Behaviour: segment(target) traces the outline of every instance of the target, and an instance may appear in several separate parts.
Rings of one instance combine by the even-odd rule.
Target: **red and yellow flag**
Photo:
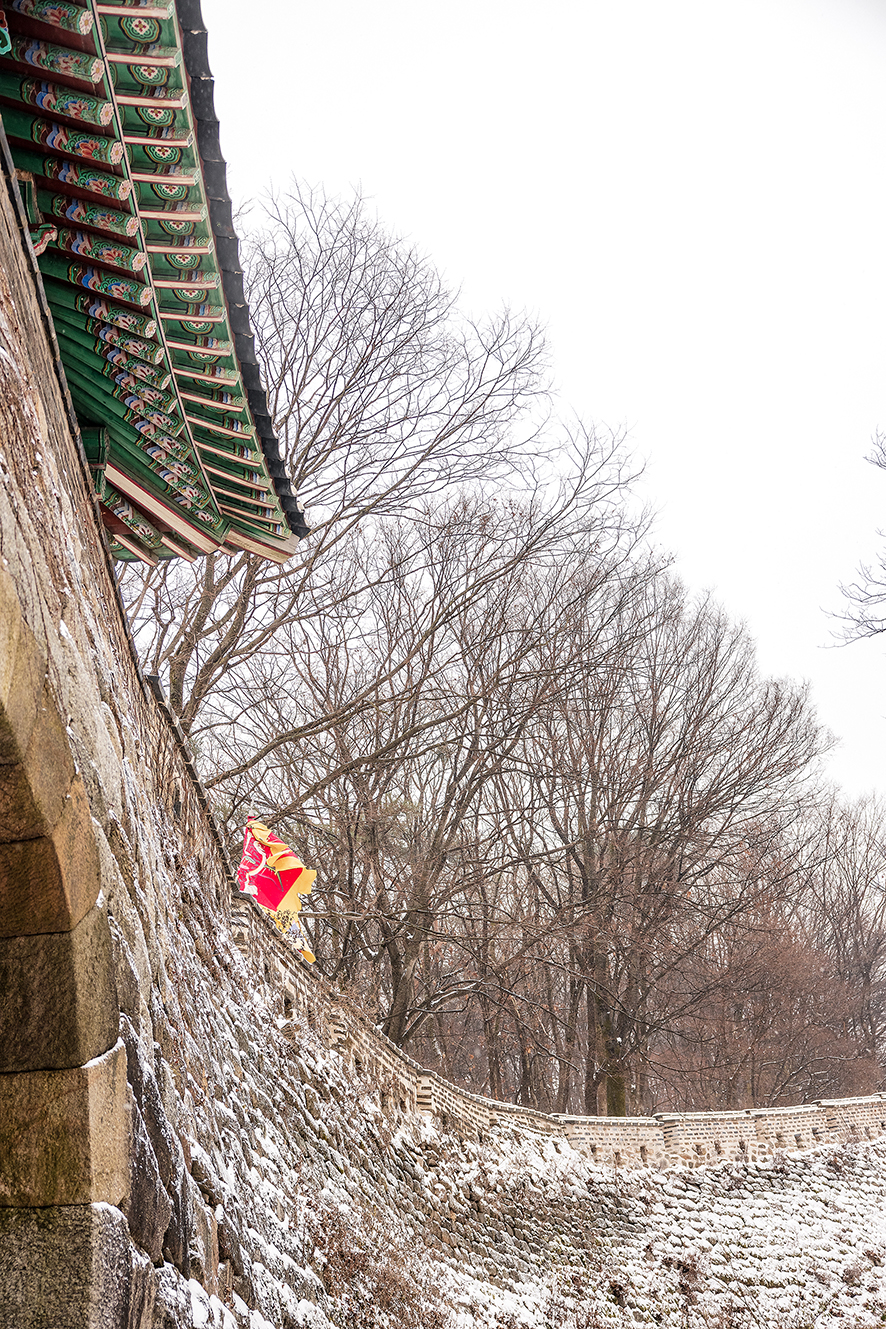
[[[258,904],[270,913],[276,925],[284,935],[291,934],[297,948],[310,964],[316,959],[308,947],[306,936],[298,916],[302,906],[302,896],[310,894],[317,871],[307,869],[290,848],[259,821],[250,816],[245,827],[243,853],[237,876],[240,891],[254,896]]]

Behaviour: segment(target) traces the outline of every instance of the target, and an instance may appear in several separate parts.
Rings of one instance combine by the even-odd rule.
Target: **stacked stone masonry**
[[[827,1195],[837,1176],[861,1216],[882,1199],[880,1134],[886,1120],[886,1101],[878,1097],[787,1109],[620,1120],[550,1116],[467,1094],[411,1061],[297,957],[250,901],[239,896],[183,737],[156,691],[141,675],[125,622],[45,311],[8,159],[0,153],[0,589],[0,1116],[0,1323],[9,1329],[315,1329],[360,1322],[355,1300],[368,1286],[378,1308],[392,1287],[419,1309],[410,1323],[435,1324],[440,1306],[464,1325],[517,1323],[566,1324],[572,1286],[626,1305],[610,1261],[640,1240],[659,1199],[675,1188],[691,1207],[696,1189],[733,1224],[729,1187],[743,1186],[790,1214],[798,1196]],[[660,1300],[681,1324],[683,1276],[669,1254],[660,1256]],[[849,1233],[846,1261],[862,1240]],[[674,1169],[654,1182],[650,1168]]]

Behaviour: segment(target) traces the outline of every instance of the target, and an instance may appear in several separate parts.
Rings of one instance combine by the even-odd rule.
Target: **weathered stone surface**
[[[192,1179],[188,1177],[189,1209],[191,1220],[188,1251],[190,1275],[199,1281],[210,1294],[218,1294],[218,1276],[219,1254],[218,1228],[213,1211],[204,1204],[198,1188]]]
[[[157,1286],[157,1277],[151,1261],[137,1251],[131,1250],[131,1276],[127,1310],[128,1314],[125,1329],[153,1329]]]
[[[189,1201],[188,1174],[182,1170],[179,1182],[170,1193],[172,1212],[167,1230],[164,1235],[162,1252],[164,1260],[176,1267],[186,1279],[190,1277],[190,1256],[191,1238],[193,1231],[193,1218]]]
[[[146,1127],[157,1162],[161,1180],[171,1196],[180,1186],[185,1165],[180,1142],[168,1119],[154,1072],[139,1056],[138,1039],[131,1022],[125,1015],[120,1017],[120,1033],[126,1051],[128,1079]]]
[[[27,749],[44,687],[46,662],[33,633],[22,620],[18,589],[9,573],[0,565],[0,764],[19,763]]]
[[[142,1000],[139,979],[131,949],[116,919],[112,917],[109,921],[113,945],[117,995],[119,1009],[127,1015],[133,1025],[137,1029],[140,1021]]]
[[[22,622],[20,608],[12,600],[13,585],[7,572],[0,581],[0,613],[6,620],[0,632],[0,744],[0,843],[50,836],[61,815],[76,771],[64,720],[45,681],[46,663],[31,630]]]
[[[0,939],[0,990],[5,996],[0,1008],[0,1072],[78,1067],[109,1050],[117,1040],[118,1022],[110,933],[105,908],[94,907],[72,931]]]
[[[187,1282],[173,1265],[166,1263],[156,1271],[157,1292],[154,1313],[154,1329],[192,1329],[191,1298]]]
[[[0,765],[0,843],[8,843],[23,840],[31,840],[47,834],[52,829],[42,817],[29,782],[27,772],[23,763]]]
[[[145,1308],[153,1306],[153,1291],[148,1280],[154,1277],[141,1268],[137,1282],[136,1319],[130,1315],[133,1288],[132,1263],[126,1223],[122,1213],[108,1205],[94,1204],[44,1208],[0,1209],[0,1288],[2,1292],[2,1323],[10,1329],[146,1329],[150,1322],[144,1315]]]
[[[214,1207],[221,1203],[224,1192],[224,1186],[213,1166],[209,1157],[201,1147],[196,1145],[192,1148],[190,1169],[191,1173],[209,1207]]]
[[[72,755],[64,721],[48,688],[44,686],[22,762],[16,764],[30,795],[29,800],[12,802],[7,809],[0,801],[0,842],[51,834],[62,812],[76,769]]]
[[[161,1180],[157,1160],[138,1105],[133,1102],[131,1106],[131,1140],[129,1197],[122,1207],[127,1217],[132,1238],[147,1254],[153,1264],[162,1259],[163,1240],[172,1215],[172,1205]]]
[[[0,1206],[77,1205],[99,1200],[118,1205],[127,1197],[129,1182],[129,1122],[126,1083],[126,1060],[123,1045],[117,1044],[110,1052],[77,1069],[12,1073],[0,1076]]]
[[[99,891],[98,856],[89,808],[82,780],[76,776],[65,798],[63,809],[51,835],[0,845],[0,937],[60,932],[72,929],[94,905]]]
[[[222,1219],[217,1226],[217,1234],[220,1260],[227,1264],[233,1276],[242,1277],[244,1272],[243,1245],[236,1219],[229,1207],[222,1210]]]

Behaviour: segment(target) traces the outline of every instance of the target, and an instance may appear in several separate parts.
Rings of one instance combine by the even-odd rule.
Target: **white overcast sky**
[[[822,720],[843,739],[830,771],[852,796],[886,785],[886,639],[832,650],[826,609],[840,608],[839,583],[878,548],[877,527],[886,527],[886,476],[863,461],[875,429],[886,424],[886,2],[878,0],[450,0],[434,4],[402,0],[203,0],[231,193],[240,202],[297,176],[337,192],[359,184],[387,223],[427,251],[476,312],[506,302],[533,310],[549,328],[563,400],[603,424],[628,425],[634,448],[648,463],[644,493],[659,511],[658,540],[676,553],[679,572],[692,588],[709,588],[755,635],[765,671],[809,680]]]

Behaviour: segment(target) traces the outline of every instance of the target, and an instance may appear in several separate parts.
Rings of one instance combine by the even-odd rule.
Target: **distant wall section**
[[[886,1094],[820,1102],[803,1106],[697,1113],[663,1113],[650,1117],[628,1118],[552,1115],[470,1094],[422,1067],[391,1042],[304,963],[250,899],[237,895],[231,904],[234,941],[258,968],[267,983],[278,985],[287,1010],[305,1018],[346,1059],[354,1073],[377,1084],[380,1105],[429,1114],[443,1127],[474,1140],[505,1129],[527,1137],[559,1137],[596,1162],[612,1166],[641,1167],[701,1166],[723,1160],[756,1161],[786,1150],[806,1149],[825,1144],[872,1139],[886,1133]]]

